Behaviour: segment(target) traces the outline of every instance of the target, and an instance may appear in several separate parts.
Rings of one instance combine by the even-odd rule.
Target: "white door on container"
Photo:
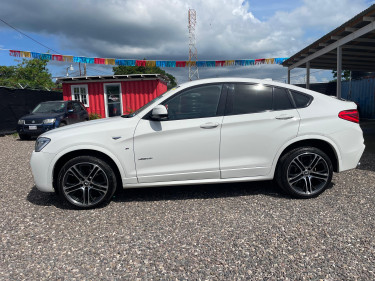
[[[104,84],[104,93],[105,105],[106,117],[110,117],[122,115],[123,111],[122,99],[121,84],[117,83],[107,83],[109,84]]]

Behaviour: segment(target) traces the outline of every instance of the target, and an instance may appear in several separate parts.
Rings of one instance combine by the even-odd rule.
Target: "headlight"
[[[18,124],[21,125],[23,125],[25,122],[25,120],[20,119],[19,121],[18,119]]]
[[[50,118],[52,119],[44,119],[43,122],[45,124],[53,124],[54,123],[56,119],[54,118]]]
[[[35,152],[40,152],[51,140],[48,138],[43,137],[39,137],[36,141],[35,146]]]

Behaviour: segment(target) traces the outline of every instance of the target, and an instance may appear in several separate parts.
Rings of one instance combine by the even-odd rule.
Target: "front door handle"
[[[288,115],[278,115],[280,116],[276,116],[275,119],[281,120],[285,120],[294,118],[294,116]]]
[[[216,128],[219,124],[220,123],[209,122],[201,125],[200,126],[201,128],[206,129]]]

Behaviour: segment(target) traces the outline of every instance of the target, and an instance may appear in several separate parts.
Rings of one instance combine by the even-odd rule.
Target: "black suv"
[[[18,120],[17,131],[19,135],[20,139],[29,139],[33,136],[37,136],[49,130],[71,124],[89,120],[88,112],[82,103],[78,101],[50,101],[41,103],[29,114],[24,116]]]

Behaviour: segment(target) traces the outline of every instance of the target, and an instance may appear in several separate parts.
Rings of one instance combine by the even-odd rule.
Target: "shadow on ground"
[[[158,187],[131,189],[125,189],[116,193],[111,201],[120,202],[147,201],[185,200],[208,199],[245,196],[258,195],[264,195],[279,198],[289,198],[288,196],[281,192],[278,186],[272,181],[263,181],[261,182],[252,182],[236,183],[220,184],[198,185],[180,186]],[[60,209],[73,209],[60,198],[57,194],[41,192],[34,186],[28,194],[27,199],[31,204],[42,206],[54,206]]]

